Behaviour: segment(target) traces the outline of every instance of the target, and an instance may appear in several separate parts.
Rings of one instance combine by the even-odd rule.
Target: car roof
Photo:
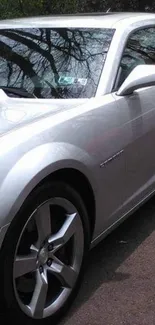
[[[47,27],[92,27],[117,28],[117,24],[121,21],[124,21],[125,25],[129,25],[133,22],[144,21],[144,20],[155,19],[155,14],[149,13],[127,12],[115,12],[103,13],[97,12],[99,13],[81,13],[77,14],[59,15],[41,16],[37,17],[23,18],[18,18],[6,20],[0,20],[0,28],[16,28]]]

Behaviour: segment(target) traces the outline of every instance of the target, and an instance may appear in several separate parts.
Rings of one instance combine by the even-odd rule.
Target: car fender
[[[79,148],[73,145],[64,143],[46,143],[35,148],[29,151],[20,158],[12,168],[7,175],[4,180],[0,188],[0,209],[1,213],[0,218],[0,228],[5,225],[10,223],[28,196],[35,187],[45,178],[52,173],[59,170],[66,168],[72,168],[77,170],[81,172],[86,176],[92,187],[93,191],[97,190],[96,189],[96,183],[94,179],[92,170],[94,163],[91,156],[86,152]]]

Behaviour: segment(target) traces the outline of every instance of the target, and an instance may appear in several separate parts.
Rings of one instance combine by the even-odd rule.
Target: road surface
[[[90,252],[87,263],[87,267],[82,287],[76,300],[68,315],[59,325],[155,325],[155,197],[146,204],[94,249]],[[4,325],[5,321],[5,316],[1,311],[0,324]]]
[[[74,305],[67,317],[60,325],[155,325],[155,198],[153,198],[108,237],[94,249],[91,252],[87,264],[87,269],[82,287]]]

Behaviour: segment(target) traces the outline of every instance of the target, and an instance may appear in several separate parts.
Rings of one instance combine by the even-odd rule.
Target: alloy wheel
[[[69,200],[62,198],[53,198],[43,203],[32,213],[24,227],[18,241],[14,258],[13,277],[13,282],[15,294],[18,303],[23,312],[28,316],[35,319],[41,319],[51,316],[58,311],[62,307],[74,288],[79,274],[82,262],[84,250],[84,237],[82,221],[76,208]]]

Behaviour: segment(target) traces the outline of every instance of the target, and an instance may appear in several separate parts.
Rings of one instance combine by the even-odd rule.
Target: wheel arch
[[[93,176],[92,167],[93,169],[93,163],[90,156],[85,152],[79,148],[69,145],[65,146],[64,143],[49,143],[40,146],[28,152],[20,158],[7,175],[0,188],[0,209],[1,213],[0,222],[0,228],[11,222],[22,206],[24,202],[31,194],[31,192],[43,182],[55,180],[57,179],[65,182],[69,185],[74,187],[74,188],[81,196],[86,206],[88,213],[92,234],[93,234],[95,223],[95,214],[96,209],[95,204],[95,192],[97,188],[95,180]]]
[[[66,183],[76,190],[81,197],[84,203],[87,210],[90,223],[91,234],[91,238],[93,236],[94,228],[95,228],[96,210],[95,195],[91,184],[87,177],[80,171],[78,169],[72,168],[65,168],[57,170],[49,175],[38,184],[37,187],[41,185],[43,184],[41,183],[56,181],[61,181]]]

